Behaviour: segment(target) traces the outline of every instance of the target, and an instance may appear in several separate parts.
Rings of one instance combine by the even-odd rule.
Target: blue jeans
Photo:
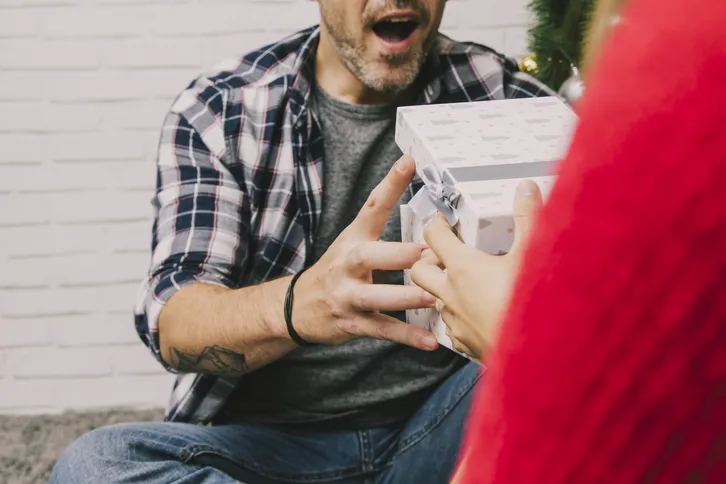
[[[94,430],[78,439],[66,449],[53,469],[50,484],[137,484],[199,483],[215,484],[240,482],[250,484],[287,483],[433,484],[448,482],[456,461],[473,387],[481,375],[481,367],[471,362],[445,381],[415,413],[409,421],[397,428],[333,432],[311,432],[289,427],[241,425],[202,426],[182,423],[148,423],[115,425]]]

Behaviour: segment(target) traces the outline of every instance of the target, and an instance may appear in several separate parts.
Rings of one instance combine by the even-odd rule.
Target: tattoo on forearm
[[[200,354],[185,353],[175,348],[171,348],[173,363],[176,368],[181,372],[200,373],[210,373],[218,375],[238,375],[246,372],[248,368],[245,355],[216,345],[205,347]]]

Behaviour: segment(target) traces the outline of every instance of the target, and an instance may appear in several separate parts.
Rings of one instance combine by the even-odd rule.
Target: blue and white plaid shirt
[[[161,360],[158,333],[158,318],[164,304],[174,294],[187,284],[208,283],[235,289],[297,272],[307,264],[321,212],[323,151],[321,129],[308,108],[313,77],[312,62],[320,31],[313,27],[243,57],[219,66],[215,73],[198,78],[178,96],[164,123],[159,146],[151,265],[140,291],[135,311],[136,328],[143,341],[168,371],[174,371]],[[492,50],[473,43],[457,43],[442,35],[436,55],[431,55],[423,71],[425,85],[419,103],[447,103],[555,95],[549,89],[518,70],[515,63]],[[208,423],[221,408],[240,379],[199,374],[179,374],[165,415],[168,421]],[[416,191],[422,183],[417,179],[409,190]]]

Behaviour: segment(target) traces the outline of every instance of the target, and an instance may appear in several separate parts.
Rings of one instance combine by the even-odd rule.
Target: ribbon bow
[[[455,187],[456,181],[448,170],[444,169],[440,174],[434,165],[429,164],[422,169],[421,178],[425,185],[412,199],[409,203],[415,214],[420,220],[427,220],[434,215],[438,211],[442,213],[453,228],[458,222],[458,215],[456,209],[459,199],[461,195],[459,190]]]

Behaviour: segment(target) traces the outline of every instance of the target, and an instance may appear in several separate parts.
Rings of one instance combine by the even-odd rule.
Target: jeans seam
[[[364,474],[365,473],[372,471],[374,467],[372,463],[371,452],[371,448],[369,436],[366,431],[357,431],[360,447],[361,468]]]
[[[279,473],[260,466],[252,462],[242,459],[236,458],[216,448],[204,445],[197,445],[188,446],[184,448],[181,454],[182,462],[189,464],[191,460],[198,456],[205,454],[212,454],[229,461],[247,470],[258,474],[264,477],[290,482],[325,482],[347,477],[354,477],[363,475],[367,472],[361,469],[352,468],[322,473],[310,474],[293,474]]]
[[[441,423],[457,405],[459,405],[463,397],[474,387],[481,377],[482,373],[478,372],[476,377],[472,379],[471,383],[466,386],[458,392],[454,398],[453,403],[445,406],[439,417],[433,420],[427,425],[401,442],[397,450],[383,467],[391,464],[395,459],[414,445],[441,424]]]

